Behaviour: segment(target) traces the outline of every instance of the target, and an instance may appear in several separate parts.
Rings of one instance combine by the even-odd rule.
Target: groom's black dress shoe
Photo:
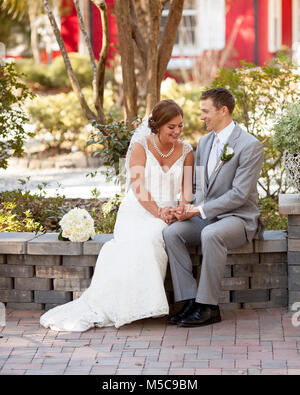
[[[221,321],[220,311],[218,306],[206,305],[198,303],[195,303],[193,309],[179,321],[177,323],[179,327],[192,327],[203,326],[219,322]]]
[[[169,317],[168,316],[167,323],[172,324],[176,324],[181,320],[183,319],[185,315],[189,313],[193,306],[195,301],[195,299],[190,299],[186,301],[182,309],[177,313]]]

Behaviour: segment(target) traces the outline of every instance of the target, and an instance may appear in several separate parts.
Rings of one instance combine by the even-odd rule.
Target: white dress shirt
[[[216,166],[219,158],[224,148],[224,147],[228,140],[235,126],[235,124],[232,120],[232,122],[219,132],[218,133],[214,132],[215,136],[213,144],[210,153],[207,166],[208,168],[208,176],[210,177],[211,174],[213,170]],[[198,208],[203,219],[206,219],[206,216],[201,205],[196,208]]]

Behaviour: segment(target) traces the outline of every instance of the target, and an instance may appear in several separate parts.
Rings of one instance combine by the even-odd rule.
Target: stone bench
[[[98,254],[105,242],[111,239],[114,235],[96,235],[94,240],[81,243],[64,242],[57,239],[58,233],[39,234],[29,233],[0,233],[0,301],[5,303],[8,309],[17,310],[47,310],[59,304],[65,303],[79,297],[84,290],[89,286]],[[238,249],[228,251],[228,258],[222,283],[222,292],[219,303],[222,309],[259,308],[284,307],[288,306],[288,287],[287,238],[286,231],[265,231],[264,240],[255,240]],[[195,277],[199,279],[201,268],[201,248],[192,247],[189,252],[192,258]],[[165,283],[165,287],[170,305],[174,303],[171,276],[168,268]]]

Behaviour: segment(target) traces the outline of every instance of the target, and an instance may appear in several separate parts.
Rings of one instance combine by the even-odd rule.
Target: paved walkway
[[[147,319],[117,329],[112,327],[92,329],[84,333],[56,332],[42,328],[39,324],[40,312],[7,311],[6,326],[0,329],[0,375],[19,374],[71,375],[88,374],[129,375],[133,374],[198,375],[216,374],[231,375],[300,374],[300,326],[294,327],[291,321],[292,313],[288,313],[283,309],[269,309],[267,310],[241,310],[222,313],[223,321],[215,325],[199,328],[180,328],[166,324],[165,318]]]

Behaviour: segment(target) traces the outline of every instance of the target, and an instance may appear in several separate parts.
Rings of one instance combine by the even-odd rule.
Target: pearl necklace
[[[153,135],[153,142],[155,150],[156,150],[161,157],[166,158],[168,157],[173,153],[175,144],[173,142],[173,145],[169,152],[167,154],[163,154],[159,149],[156,143],[155,138]]]

